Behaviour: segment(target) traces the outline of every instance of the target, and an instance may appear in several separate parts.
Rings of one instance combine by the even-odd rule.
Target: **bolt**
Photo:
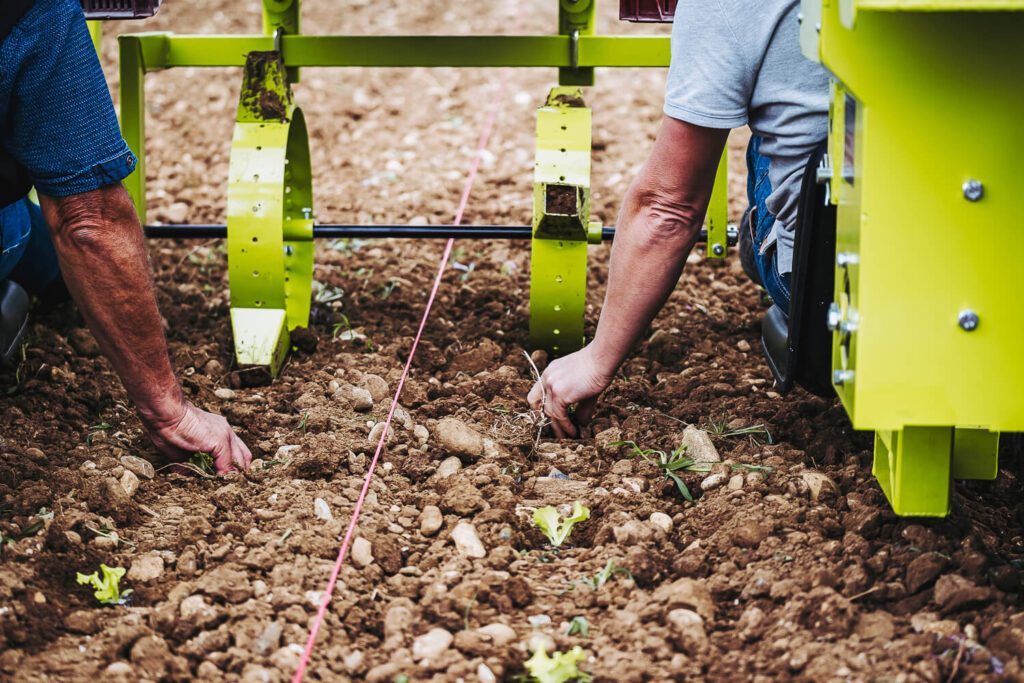
[[[722,256],[725,251],[723,245],[719,244],[715,244],[712,248],[712,252],[717,256]]]
[[[854,320],[845,320],[840,323],[839,328],[840,332],[845,335],[848,335],[854,332],[858,329],[858,323]]]
[[[975,179],[971,179],[963,183],[962,187],[964,196],[968,201],[977,202],[983,198],[984,192],[984,186],[981,181]]]
[[[976,330],[980,322],[978,314],[972,310],[968,309],[961,312],[958,317],[958,325],[965,331],[970,332]]]
[[[839,327],[842,316],[839,306],[833,302],[828,309],[827,320],[827,326],[829,330],[836,331]]]
[[[859,257],[857,254],[849,252],[839,252],[836,257],[836,262],[839,267],[845,267],[849,265],[853,265],[859,263]]]
[[[833,383],[838,386],[842,386],[852,382],[854,378],[854,371],[842,369],[844,370],[835,370],[833,373]]]

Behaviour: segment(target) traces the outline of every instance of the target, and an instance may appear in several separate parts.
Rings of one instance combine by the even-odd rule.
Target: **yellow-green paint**
[[[1019,350],[1024,337],[1024,272],[1011,256],[1024,251],[1024,232],[1019,207],[1019,151],[1024,148],[1024,11],[982,11],[983,2],[971,3],[970,10],[955,2],[858,2],[855,22],[845,21],[837,2],[822,5],[818,55],[838,81],[833,96],[830,154],[833,168],[832,198],[838,205],[836,300],[844,320],[832,344],[838,391],[856,429],[877,430],[875,471],[897,514],[942,516],[947,513],[949,477],[990,478],[995,475],[999,431],[1024,431],[1024,355]],[[964,330],[957,321],[964,311],[974,311],[980,322],[975,330]],[[971,202],[964,185],[974,179],[983,185],[983,195]],[[1024,2],[1000,3],[999,10],[1024,9]]]
[[[90,35],[95,49],[98,55],[102,58],[102,37],[103,31],[102,22],[98,21],[88,21],[87,24]]]
[[[530,303],[530,340],[532,348],[541,348],[556,356],[565,355],[581,348],[584,341],[583,327],[586,298],[587,252],[590,230],[590,187],[592,126],[590,109],[585,106],[580,88],[557,87],[552,89],[545,104],[537,113]]]
[[[294,105],[284,66],[277,53],[250,53],[240,99],[229,168],[228,213],[228,264],[234,339],[238,364],[243,367],[264,367],[275,377],[284,359],[281,349],[287,350],[289,330],[308,325],[312,279],[313,249],[312,190],[307,130],[301,110]]]
[[[709,258],[726,259],[728,247],[728,149],[726,149],[720,161],[705,221],[707,232],[706,254]]]

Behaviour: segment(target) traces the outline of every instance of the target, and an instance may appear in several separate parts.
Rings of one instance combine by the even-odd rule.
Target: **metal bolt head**
[[[717,256],[722,256],[725,252],[723,245],[719,244],[715,244],[712,248],[713,254]]]
[[[857,254],[849,252],[838,252],[836,258],[836,262],[839,267],[846,267],[846,266],[859,263],[859,257]]]
[[[842,315],[838,304],[833,302],[828,309],[827,320],[827,326],[829,330],[836,331],[840,324]]]
[[[962,187],[964,196],[968,201],[975,202],[980,201],[984,195],[984,186],[981,181],[974,179],[966,180]]]
[[[833,375],[833,383],[839,387],[852,382],[854,378],[854,371],[843,369],[834,370]]]
[[[976,330],[979,325],[980,321],[978,314],[972,310],[968,309],[961,312],[958,317],[958,323],[961,329],[968,332]]]

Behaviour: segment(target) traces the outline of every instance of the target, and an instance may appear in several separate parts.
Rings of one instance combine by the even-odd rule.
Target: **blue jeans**
[[[26,198],[0,210],[0,232],[2,247],[0,254],[0,281],[11,279],[23,286],[30,294],[38,296],[44,293],[60,276],[58,261],[48,230],[39,207]]]
[[[754,259],[762,285],[777,305],[784,311],[789,312],[791,295],[790,283],[791,277],[790,273],[783,274],[779,272],[776,254],[777,250],[775,244],[764,247],[775,223],[775,218],[766,207],[766,201],[773,191],[769,175],[770,159],[759,152],[762,140],[759,136],[752,136],[747,151],[748,185],[747,190],[749,206],[749,225],[744,225],[742,229],[752,231],[752,238]]]

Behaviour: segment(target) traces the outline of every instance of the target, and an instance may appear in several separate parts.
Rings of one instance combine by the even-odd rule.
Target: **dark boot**
[[[28,323],[28,315],[31,301],[29,296],[23,288],[15,282],[8,280],[0,283],[0,365],[11,365],[16,363],[21,344],[24,338]]]

